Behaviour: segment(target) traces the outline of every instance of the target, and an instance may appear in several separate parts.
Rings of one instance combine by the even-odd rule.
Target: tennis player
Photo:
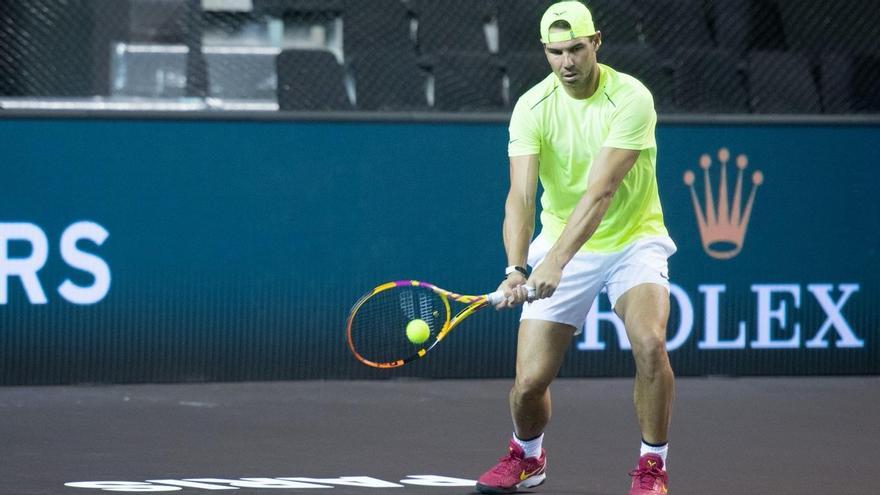
[[[594,299],[603,287],[626,329],[636,364],[634,403],[642,438],[637,466],[631,473],[631,495],[666,494],[668,477],[665,468],[674,379],[665,344],[669,306],[668,257],[677,250],[664,225],[655,172],[656,156],[655,128],[656,116],[651,93],[637,79],[596,62],[602,39],[586,6],[574,0],[553,4],[541,18],[540,35],[552,73],[524,94],[514,107],[509,129],[510,187],[505,206],[503,237],[509,266],[499,289],[514,300],[499,304],[499,308],[523,304],[516,355],[516,377],[509,398],[514,430],[507,455],[480,477],[475,487],[482,493],[506,493],[540,485],[546,478],[547,456],[542,448],[543,432],[552,414],[549,386],[559,370],[573,335],[580,331]],[[540,234],[533,240],[537,179],[543,187]],[[529,301],[525,285],[535,288],[534,300]],[[535,267],[528,276],[525,266]]]

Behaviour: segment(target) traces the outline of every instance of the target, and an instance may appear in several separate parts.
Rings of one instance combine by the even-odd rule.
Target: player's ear
[[[598,31],[593,35],[592,40],[594,46],[594,50],[597,52],[602,42],[602,36],[600,31]]]

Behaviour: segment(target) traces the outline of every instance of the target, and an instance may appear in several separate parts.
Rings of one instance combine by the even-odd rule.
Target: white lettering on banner
[[[671,284],[670,289],[671,298],[678,304],[679,310],[679,324],[673,338],[667,340],[667,349],[671,351],[677,349],[686,342],[692,333],[694,318],[694,311],[690,299],[685,291],[677,285]]]
[[[621,350],[631,350],[631,345],[626,334],[625,325],[613,310],[609,311],[599,311],[598,306],[598,296],[588,313],[585,323],[582,341],[577,343],[577,348],[581,350],[602,350],[606,349],[606,343],[600,340],[599,331],[601,321],[609,322],[613,325],[617,335],[619,344]],[[690,336],[693,328],[693,307],[689,298],[684,290],[675,284],[670,285],[670,295],[679,305],[681,317],[673,338],[667,341],[667,349],[672,350],[676,349],[685,343]]]
[[[48,258],[48,240],[42,229],[32,223],[0,223],[0,304],[8,304],[8,281],[10,277],[19,277],[31,304],[47,304],[47,299],[38,278],[37,273],[45,264]],[[31,254],[25,258],[9,258],[9,245],[11,241],[25,241],[31,245]]]
[[[757,327],[757,339],[751,342],[752,347],[758,349],[800,348],[800,323],[793,324],[792,336],[786,340],[777,340],[773,338],[774,321],[778,321],[780,330],[786,330],[787,314],[787,305],[785,300],[781,298],[779,306],[773,308],[773,294],[789,294],[793,296],[793,308],[800,308],[800,286],[792,284],[770,285],[755,284],[751,287],[753,292],[757,293],[758,304]]]
[[[864,347],[864,340],[858,339],[841,312],[843,306],[852,294],[860,289],[859,284],[843,284],[839,286],[842,294],[838,302],[834,302],[830,295],[833,289],[831,284],[811,284],[806,287],[814,296],[827,316],[826,320],[820,328],[815,337],[806,343],[806,348],[828,348],[828,341],[823,338],[832,327],[836,329],[840,339],[836,344],[837,347],[858,348]]]
[[[802,344],[802,325],[796,320],[797,310],[801,309],[801,286],[797,284],[753,284],[750,289],[755,295],[757,307],[755,337],[751,342],[747,341],[749,330],[745,321],[738,321],[735,339],[724,339],[721,335],[721,298],[728,288],[722,284],[706,284],[698,286],[698,290],[703,296],[703,310],[704,318],[702,339],[697,342],[697,348],[705,350],[736,349],[799,349]],[[832,295],[836,287],[831,284],[809,284],[806,288],[812,295],[825,315],[824,323],[816,330],[816,334],[803,345],[808,348],[828,348],[831,329],[835,330],[839,338],[836,342],[837,348],[862,348],[866,345],[842,314],[843,307],[860,288],[860,284],[844,283],[837,286],[840,294],[836,301]],[[600,338],[601,322],[611,323],[622,351],[631,349],[623,323],[612,310],[604,311],[599,309],[599,297],[597,297],[589,311],[585,321],[583,334],[576,347],[583,351],[601,351],[606,349],[606,342]],[[694,309],[691,298],[685,290],[674,284],[670,284],[670,301],[678,308],[678,321],[676,329],[670,328],[667,349],[673,351],[686,343],[694,332]]]
[[[577,343],[577,349],[584,350],[596,351],[605,349],[606,344],[600,340],[599,333],[599,325],[601,321],[607,321],[614,325],[621,350],[630,350],[631,346],[626,334],[625,327],[623,323],[613,310],[605,312],[598,309],[598,295],[592,305],[586,318],[582,341]],[[602,294],[606,291],[603,289]]]
[[[30,304],[44,304],[48,302],[37,274],[45,265],[49,256],[49,247],[47,237],[43,229],[33,223],[0,223],[0,304],[7,304],[9,299],[9,279],[16,276],[20,279]],[[93,242],[100,247],[110,234],[100,224],[87,221],[72,223],[61,235],[60,248],[61,257],[68,266],[91,274],[94,278],[93,285],[86,287],[80,287],[67,278],[58,288],[58,293],[66,300],[75,304],[93,304],[102,300],[110,290],[111,275],[109,266],[103,259],[93,254],[82,251],[77,247],[78,241],[85,239]],[[32,249],[28,257],[9,257],[10,242],[27,242]]]
[[[439,487],[473,487],[476,480],[434,475],[407,475],[399,484],[367,476],[344,476],[336,478],[317,478],[295,477],[269,478],[247,478],[233,479],[211,478],[158,479],[145,482],[123,481],[93,481],[64,483],[68,487],[93,489],[116,492],[160,492],[177,491],[183,488],[192,488],[208,490],[237,490],[241,488],[264,489],[293,489],[334,488],[334,486],[344,486],[373,489],[378,488],[405,488],[405,485]]]
[[[81,287],[76,285],[68,279],[63,282],[58,291],[65,299],[73,303],[84,305],[97,303],[105,297],[110,287],[111,278],[109,266],[104,260],[94,255],[78,250],[76,243],[82,239],[90,240],[100,247],[110,234],[101,226],[92,222],[78,222],[69,226],[62,235],[61,242],[61,256],[69,266],[88,272],[94,276],[94,283],[89,287]]]
[[[699,285],[698,289],[704,296],[705,305],[704,308],[704,339],[698,343],[698,348],[703,349],[742,349],[746,347],[746,329],[745,322],[739,322],[739,331],[736,339],[732,340],[721,340],[719,327],[720,317],[719,303],[720,299],[719,294],[725,292],[726,288],[724,285]]]

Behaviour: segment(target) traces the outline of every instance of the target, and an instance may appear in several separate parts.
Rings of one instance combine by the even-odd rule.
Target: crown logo
[[[714,200],[710,178],[710,171],[712,160],[709,154],[703,154],[698,163],[703,170],[705,205],[705,212],[700,206],[697,194],[694,187],[695,175],[690,169],[684,173],[683,182],[689,187],[704,251],[711,257],[718,259],[729,259],[735,257],[742,249],[757,189],[763,183],[764,177],[760,170],[753,172],[751,177],[752,185],[745,207],[741,208],[744,170],[748,167],[748,157],[744,154],[738,155],[736,159],[737,175],[732,204],[728,201],[727,164],[731,157],[728,148],[720,148],[717,156],[720,163],[720,175],[717,205]]]

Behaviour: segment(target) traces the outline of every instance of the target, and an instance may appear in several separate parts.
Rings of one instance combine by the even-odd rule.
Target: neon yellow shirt
[[[624,178],[597,230],[580,250],[588,252],[615,252],[643,236],[668,235],[664,224],[656,178],[656,144],[655,135],[656,115],[651,92],[635,78],[600,64],[600,81],[596,92],[588,99],[578,100],[569,96],[561,86],[555,74],[551,74],[520,97],[513,111],[510,124],[509,156],[539,155],[539,177],[543,188],[541,220],[543,234],[553,241],[559,238],[569,217],[586,190],[588,175],[594,158],[604,146],[641,151],[636,162]]]

